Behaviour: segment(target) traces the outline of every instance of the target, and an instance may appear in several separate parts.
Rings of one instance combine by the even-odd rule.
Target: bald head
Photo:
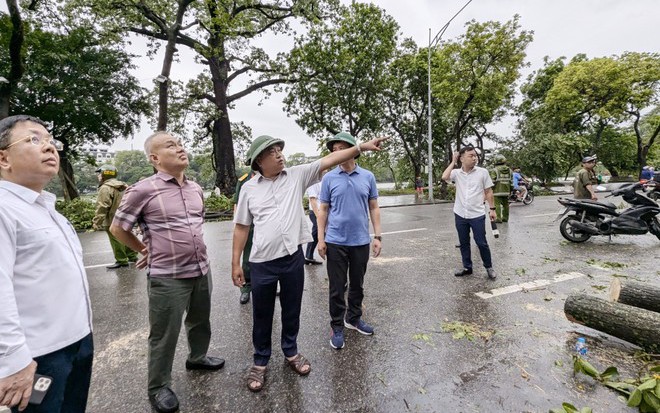
[[[144,145],[144,150],[147,157],[149,159],[152,152],[153,143],[154,139],[155,138],[162,135],[168,135],[170,134],[166,131],[160,130],[162,131],[157,131],[155,132],[146,139]]]

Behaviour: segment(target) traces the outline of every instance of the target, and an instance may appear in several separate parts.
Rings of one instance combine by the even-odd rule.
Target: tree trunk
[[[10,70],[8,76],[9,78],[4,81],[0,82],[0,119],[8,117],[10,112],[11,96],[14,88],[24,73],[24,68],[21,56],[21,51],[24,41],[24,25],[21,17],[17,0],[7,0],[8,9],[12,26],[12,33],[9,44]]]
[[[176,52],[176,37],[178,29],[169,34],[162,67],[161,73],[157,80],[159,84],[158,91],[158,113],[157,130],[163,131],[167,130],[168,120],[168,102],[169,84],[170,82],[169,77],[175,52]]]
[[[626,281],[622,283],[619,279],[614,279],[610,285],[610,300],[616,302],[660,313],[660,287],[649,284],[632,281]]]
[[[660,314],[624,304],[609,302],[605,300],[583,294],[572,294],[565,300],[564,311],[568,320],[606,333],[637,345],[650,352],[657,353],[660,349]]]
[[[216,176],[215,185],[221,193],[227,196],[233,195],[236,185],[236,180],[234,156],[233,142],[230,122],[226,112],[226,106],[225,111],[221,118],[213,122],[213,153]]]
[[[66,152],[62,152],[60,156],[60,168],[58,172],[64,195],[66,201],[70,201],[74,199],[79,197],[79,193],[75,184],[75,180],[73,168],[72,164],[70,162]]]

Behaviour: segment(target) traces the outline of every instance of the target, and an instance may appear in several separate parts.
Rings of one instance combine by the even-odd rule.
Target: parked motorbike
[[[509,203],[521,202],[525,205],[531,204],[534,200],[533,185],[529,183],[520,181],[519,186],[523,186],[527,188],[527,192],[524,198],[519,198],[518,194],[517,194],[515,189],[512,189],[508,199]]]
[[[618,213],[615,205],[610,202],[603,202],[581,199],[574,199],[558,198],[559,203],[567,208],[557,216],[557,220],[567,215],[560,223],[559,229],[562,236],[569,241],[577,243],[584,242],[596,235],[605,235],[609,236],[617,234],[640,235],[650,232],[660,238],[660,221],[657,215],[660,213],[660,206],[642,192],[643,184],[637,183],[627,185],[613,191],[606,197],[620,196],[632,206]]]

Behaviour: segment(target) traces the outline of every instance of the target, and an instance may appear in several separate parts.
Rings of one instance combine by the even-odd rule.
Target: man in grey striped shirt
[[[143,255],[135,266],[148,270],[149,319],[150,325],[148,361],[148,394],[153,407],[159,412],[173,412],[179,409],[179,403],[171,388],[171,373],[174,355],[184,312],[189,351],[185,367],[190,370],[216,370],[223,367],[224,359],[206,356],[210,341],[210,299],[212,287],[207,249],[203,239],[204,207],[202,189],[198,184],[187,179],[184,173],[189,161],[181,142],[167,132],[156,132],[145,141],[145,152],[157,173],[128,188],[116,213],[110,230],[118,240]],[[144,234],[141,242],[131,231],[137,222]]]

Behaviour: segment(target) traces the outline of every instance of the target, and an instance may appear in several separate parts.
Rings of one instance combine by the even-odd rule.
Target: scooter
[[[584,242],[596,235],[605,235],[609,236],[618,234],[641,235],[650,232],[660,238],[660,221],[657,215],[660,213],[660,206],[638,190],[643,189],[643,184],[637,183],[627,185],[613,191],[606,197],[620,196],[632,206],[618,213],[615,205],[610,202],[601,202],[582,199],[575,199],[559,198],[558,202],[567,208],[559,214],[555,221],[567,215],[560,223],[559,229],[562,236],[569,241],[577,243]]]
[[[521,181],[519,185],[527,188],[526,194],[524,198],[519,198],[517,193],[515,189],[512,190],[508,198],[508,202],[511,203],[517,202],[521,202],[525,205],[531,204],[534,200],[533,184]]]

